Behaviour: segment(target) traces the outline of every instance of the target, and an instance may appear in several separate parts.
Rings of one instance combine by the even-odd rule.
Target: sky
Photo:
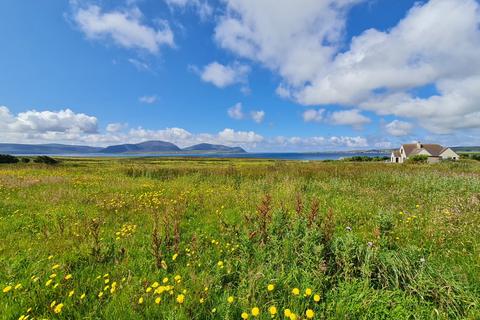
[[[316,151],[391,148],[413,141],[439,143],[450,146],[480,145],[480,2],[476,0],[294,0],[21,0],[0,1],[0,143],[58,143],[99,146],[157,140],[173,142],[182,147],[204,142],[243,147],[252,152]]]

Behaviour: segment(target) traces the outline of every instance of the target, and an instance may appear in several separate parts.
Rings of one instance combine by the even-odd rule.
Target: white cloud
[[[172,9],[180,8],[184,10],[185,9],[189,7],[194,8],[194,9],[201,19],[204,20],[211,16],[213,12],[213,9],[206,0],[203,1],[199,0],[165,0],[165,1],[169,6]]]
[[[328,121],[336,125],[350,125],[356,127],[358,127],[371,122],[371,120],[365,116],[361,114],[359,110],[355,109],[347,110],[332,112],[330,116]]]
[[[157,102],[158,98],[156,95],[147,95],[139,98],[139,100],[141,103],[150,104],[155,104],[153,103]]]
[[[321,122],[325,119],[324,118],[325,109],[317,109],[319,110],[312,109],[308,109],[310,110],[306,110],[303,114],[303,118],[305,122]]]
[[[381,115],[393,115],[408,118],[434,133],[451,134],[459,130],[479,128],[480,124],[480,65],[478,55],[480,51],[480,4],[474,0],[431,0],[427,2],[418,2],[397,25],[386,31],[370,29],[353,38],[347,49],[343,49],[344,34],[347,12],[351,6],[362,1],[314,0],[282,1],[226,0],[227,9],[215,28],[215,39],[219,46],[232,52],[238,56],[258,62],[280,75],[282,80],[276,91],[280,96],[290,98],[304,105],[319,105],[340,104],[373,111]],[[425,86],[435,86],[439,93],[427,98],[413,94]]]
[[[413,128],[412,124],[407,122],[396,120],[393,121],[385,125],[385,128],[388,133],[393,136],[404,136],[410,134]]]
[[[138,8],[131,8],[127,10],[120,11],[102,12],[102,9],[96,5],[91,5],[85,8],[77,8],[74,14],[74,20],[79,27],[89,39],[94,39],[99,40],[106,39],[110,39],[118,45],[127,48],[133,48],[145,50],[153,54],[158,53],[161,46],[165,46],[174,47],[174,36],[167,21],[157,21],[157,27],[152,27],[147,25],[142,22],[143,15]]]
[[[123,123],[111,123],[107,125],[106,130],[107,132],[112,133],[116,133],[121,131],[127,128],[128,126],[127,124]]]
[[[236,104],[227,110],[227,112],[230,118],[238,120],[240,120],[244,118],[244,114],[242,108],[242,104],[240,103],[236,103]]]
[[[131,58],[127,60],[138,70],[141,71],[150,71],[151,69],[151,67],[146,63],[142,61],[135,59]]]
[[[252,111],[251,114],[250,114],[254,122],[255,121],[257,123],[262,123],[264,121],[265,115],[265,113],[262,109],[261,111]]]
[[[327,113],[325,109],[308,109],[303,114],[303,118],[305,122],[330,123],[336,125],[349,125],[359,129],[363,125],[371,122],[371,120],[365,116],[361,114],[359,110],[355,109],[349,110],[344,110],[333,112]]]
[[[201,79],[205,82],[211,83],[216,86],[222,88],[238,83],[247,83],[247,76],[251,69],[247,66],[236,63],[231,65],[226,66],[221,64],[217,62],[212,62],[204,67],[200,74]]]

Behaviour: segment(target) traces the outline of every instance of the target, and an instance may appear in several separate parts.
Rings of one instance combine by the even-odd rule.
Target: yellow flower
[[[143,304],[144,300],[143,297],[140,297],[138,300],[138,304]]]
[[[69,280],[72,279],[72,275],[70,274],[66,275],[64,278],[65,280]]]
[[[14,288],[16,290],[21,288],[22,286],[22,284],[21,283],[17,284]]]
[[[297,318],[296,314],[295,313],[291,313],[290,317],[288,318],[291,320],[296,320]]]
[[[71,290],[68,295],[68,297],[72,297],[74,294],[74,290]]]
[[[178,255],[176,252],[172,257],[172,260],[175,261],[177,259]]]
[[[52,301],[50,305],[51,309],[52,308],[56,305],[56,301]]]
[[[176,275],[174,278],[174,279],[177,283],[181,281],[181,276],[180,275]]]
[[[200,304],[203,304],[205,302],[204,298],[200,298],[199,300]]]
[[[315,315],[314,311],[310,309],[307,309],[306,312],[306,316],[308,319],[312,319]]]
[[[48,260],[51,260],[53,257],[53,255],[50,255],[48,258]]]
[[[107,273],[102,276],[105,278],[109,277],[109,274]]]
[[[146,293],[148,293],[152,291],[152,287],[148,287],[146,290]]]
[[[260,309],[258,307],[254,307],[253,309],[252,307],[251,314],[255,317],[257,317],[260,313]]]
[[[277,308],[275,306],[271,306],[269,309],[269,313],[272,315],[276,315],[277,313]]]
[[[274,284],[270,284],[267,286],[267,290],[271,292],[271,290],[272,292],[275,288]]]
[[[165,283],[166,283],[170,280],[166,277],[164,278],[163,278],[162,282]]]
[[[161,300],[160,296],[159,298],[158,296],[155,300],[155,301],[156,304],[160,304]]]
[[[45,286],[47,287],[51,285],[49,284],[51,284],[53,280],[51,279],[50,279],[46,282]]]
[[[234,302],[234,297],[233,296],[229,296],[227,299],[227,302],[231,304],[232,303]]]
[[[179,304],[183,304],[185,299],[185,296],[183,294],[179,294],[176,299],[176,300]]]
[[[244,312],[241,314],[241,318],[245,320],[249,318],[249,317],[248,313]]]
[[[98,298],[101,298],[103,296],[103,292],[102,291],[98,293]]]
[[[61,302],[60,304],[59,304],[54,308],[54,312],[57,314],[61,313],[62,309],[64,306]]]
[[[56,277],[57,275],[58,274],[54,273],[50,275],[51,280],[52,279]]]
[[[288,318],[289,317],[290,317],[292,313],[290,309],[285,309],[284,312],[284,316]]]
[[[295,295],[299,295],[300,294],[300,290],[297,288],[293,288],[292,290],[292,294]]]
[[[320,300],[320,295],[316,294],[314,296],[314,300],[315,302],[319,302]]]
[[[84,292],[80,297],[81,300],[85,299],[86,295]]]
[[[223,268],[224,264],[223,261],[218,261],[217,266],[221,268]]]
[[[153,288],[157,288],[159,285],[159,283],[155,281],[151,286]]]
[[[3,293],[6,293],[12,290],[12,286],[7,286],[3,289]]]
[[[305,290],[305,295],[308,296],[310,296],[312,293],[312,289],[308,288]]]
[[[60,266],[59,264],[56,264],[52,266],[52,270],[58,269]]]
[[[111,281],[109,279],[105,279],[104,282],[106,284],[107,284]]]

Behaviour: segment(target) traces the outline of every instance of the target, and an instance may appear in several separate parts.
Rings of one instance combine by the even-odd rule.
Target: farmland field
[[[218,159],[63,159],[59,165],[26,164],[0,165],[0,319],[339,319],[480,319],[480,163],[472,161],[431,165],[416,164],[396,165],[380,163],[313,162]]]

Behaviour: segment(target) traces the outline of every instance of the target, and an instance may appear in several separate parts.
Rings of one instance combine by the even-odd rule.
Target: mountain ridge
[[[121,144],[104,147],[95,147],[80,145],[54,144],[27,144],[5,143],[0,143],[0,153],[9,154],[63,154],[67,153],[78,154],[90,154],[95,153],[114,154],[137,153],[180,153],[184,152],[191,153],[247,153],[242,147],[231,147],[223,145],[203,143],[184,148],[181,148],[174,144],[169,142],[158,140],[151,140],[133,144]]]

